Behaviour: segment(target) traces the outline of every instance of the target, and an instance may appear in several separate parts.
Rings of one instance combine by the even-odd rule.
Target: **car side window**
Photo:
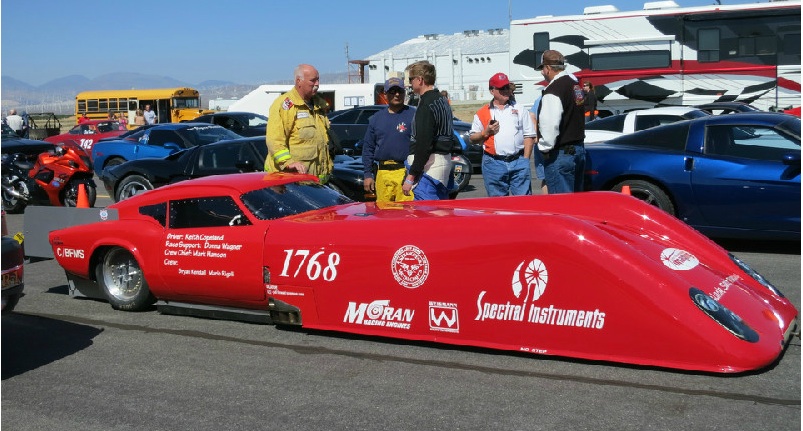
[[[214,197],[195,198],[170,201],[169,222],[169,228],[174,229],[249,225],[252,224],[230,196],[218,196]]]
[[[213,170],[220,171],[224,171],[228,173],[233,173],[237,172],[236,166],[238,153],[243,144],[238,145],[224,146],[219,145],[205,146],[200,147],[199,163],[199,167],[207,171]]]
[[[150,217],[157,221],[162,227],[166,226],[167,203],[160,203],[158,204],[144,206],[139,208],[139,213],[144,216]]]
[[[148,145],[162,146],[166,143],[171,142],[181,145],[182,144],[182,140],[174,131],[170,130],[150,130],[148,141]]]
[[[348,111],[334,118],[331,122],[335,124],[351,124],[356,123],[357,119],[360,114],[360,110],[351,110],[353,111]]]
[[[623,114],[610,116],[602,119],[597,119],[586,124],[585,127],[586,130],[603,130],[617,132],[622,132],[624,128],[625,115]]]
[[[356,123],[359,124],[369,124],[369,119],[379,110],[375,110],[363,109]]]
[[[758,160],[775,161],[780,161],[784,154],[795,151],[800,151],[800,144],[792,139],[771,128],[765,127],[725,125],[721,126],[706,126],[705,150],[706,154]]]

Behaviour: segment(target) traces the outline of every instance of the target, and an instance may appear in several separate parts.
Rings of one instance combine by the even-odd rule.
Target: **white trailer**
[[[318,94],[328,101],[331,110],[339,110],[368,105],[385,103],[383,84],[322,84],[319,88]],[[292,88],[292,84],[285,85],[262,85],[239,100],[231,104],[228,109],[231,112],[250,112],[267,116],[270,107],[275,99]]]
[[[681,8],[673,1],[646,2],[643,10],[622,12],[611,6],[587,7],[582,15],[540,17],[511,21],[510,40],[510,79],[518,84],[517,96],[522,103],[532,103],[546,84],[537,68],[545,49],[559,50],[567,59],[568,70],[584,81],[589,81],[595,86],[599,109],[614,112],[668,105],[694,105],[719,101],[743,101],[764,110],[777,110],[800,105],[801,73],[801,2],[795,0],[735,5],[717,5]]]

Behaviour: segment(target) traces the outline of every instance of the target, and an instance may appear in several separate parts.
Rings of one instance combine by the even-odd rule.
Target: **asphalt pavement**
[[[795,337],[779,362],[762,371],[732,376],[693,373],[625,365],[313,331],[280,329],[272,326],[159,314],[154,311],[135,313],[115,311],[105,302],[69,298],[63,271],[51,260],[26,265],[26,293],[14,313],[2,317],[2,427],[11,430],[145,430],[168,429],[217,430],[229,429],[356,430],[728,430],[801,430],[800,337]],[[726,247],[772,281],[801,309],[800,244],[754,243],[726,243]],[[475,175],[465,197],[484,196],[481,175]],[[24,215],[10,215],[8,221],[11,232],[22,230]],[[101,187],[97,206],[110,204]]]

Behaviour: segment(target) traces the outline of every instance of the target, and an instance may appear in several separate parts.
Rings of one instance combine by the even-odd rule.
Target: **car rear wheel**
[[[129,198],[141,192],[154,189],[154,187],[148,179],[140,175],[130,175],[122,180],[117,189],[117,193],[115,197],[116,202]]]
[[[624,186],[630,186],[630,194],[634,197],[658,208],[670,214],[675,215],[675,208],[673,202],[665,192],[657,185],[651,182],[642,180],[626,180],[615,185],[611,190],[621,192]]]
[[[126,160],[122,158],[118,157],[114,157],[107,160],[104,166],[104,168],[108,168],[114,166],[120,165],[124,163],[125,163]]]
[[[114,309],[130,311],[140,311],[145,309],[155,302],[155,298],[150,291],[139,264],[131,253],[121,247],[114,247],[103,256],[101,264],[96,267],[96,278],[108,300]]]

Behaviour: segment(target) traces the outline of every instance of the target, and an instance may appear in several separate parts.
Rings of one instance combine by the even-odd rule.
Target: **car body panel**
[[[660,186],[672,199],[678,217],[704,233],[716,237],[787,239],[793,240],[800,237],[800,161],[799,120],[784,114],[759,113],[755,114],[745,113],[731,116],[712,116],[647,130],[612,140],[605,144],[590,145],[587,149],[589,180],[589,190],[610,190],[627,179],[649,181]],[[731,153],[721,152],[713,148],[714,133],[725,133]],[[672,140],[676,136],[686,136],[685,140],[679,139],[675,148],[658,147],[663,139]],[[776,129],[786,121],[796,121],[798,132]],[[751,130],[753,135],[735,136],[744,130]]]
[[[207,177],[170,185],[111,205],[119,219],[54,230],[48,236],[57,260],[71,278],[92,284],[96,265],[109,247],[125,247],[138,261],[152,293],[164,307],[188,304],[269,311],[275,322],[316,329],[643,365],[715,372],[737,372],[764,368],[779,357],[797,320],[797,311],[790,301],[715,244],[672,216],[628,196],[609,192],[389,204],[355,203],[336,205],[340,196],[303,182],[316,180],[311,176],[255,173]],[[745,331],[727,329],[709,314],[723,311]],[[499,224],[529,226],[522,234],[499,235]],[[282,212],[296,201],[325,203],[298,211]],[[202,227],[204,217],[226,215],[219,226]],[[216,199],[233,205],[202,207]],[[270,196],[270,201],[250,200],[255,196]],[[196,211],[184,214],[183,210],[198,203]]]

